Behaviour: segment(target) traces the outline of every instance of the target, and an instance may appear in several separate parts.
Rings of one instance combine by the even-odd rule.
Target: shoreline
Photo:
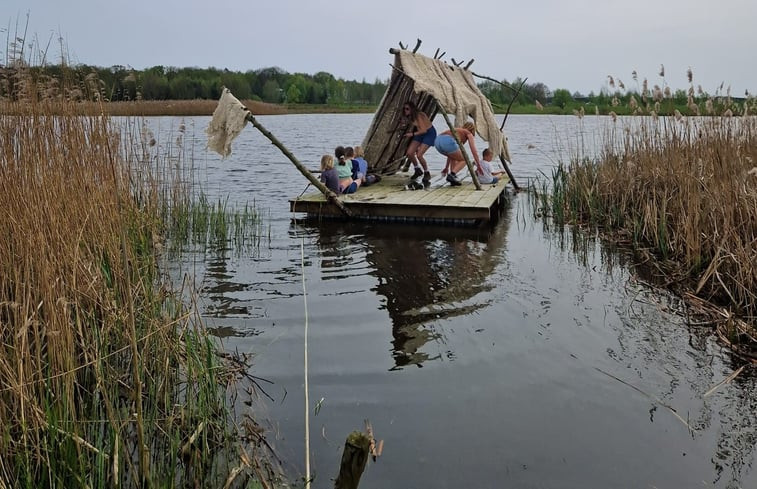
[[[96,116],[105,114],[111,116],[211,116],[218,104],[218,100],[200,99],[188,100],[143,100],[110,102],[80,101],[72,105],[68,103],[65,107],[65,113],[71,113],[71,109],[79,111],[84,115]],[[248,99],[240,100],[255,115],[317,114],[322,113],[334,114],[374,113],[378,107],[373,105],[326,105],[304,104],[274,104]],[[509,113],[515,115],[576,115],[549,107],[539,110],[534,106],[514,106]],[[27,114],[32,106],[26,103],[10,102],[0,102],[0,115],[16,115]],[[43,106],[46,114],[56,114],[63,113],[60,102],[54,101],[42,101],[35,104],[36,110]],[[505,115],[505,111],[494,109],[495,115]]]
[[[82,101],[66,105],[65,113],[70,113],[73,108],[84,115],[133,116],[211,116],[218,104],[218,100],[202,99],[191,100],[143,100],[110,102]],[[240,100],[255,115],[317,114],[322,113],[334,114],[374,113],[378,107],[373,105],[327,105],[305,104],[275,104],[249,99]],[[613,107],[617,112],[606,112],[603,107],[598,114],[593,110],[579,112],[573,109],[548,106],[540,108],[529,105],[515,105],[510,108],[509,115],[569,115],[580,117],[599,115],[604,116],[626,116],[635,115],[628,113],[620,107]],[[0,106],[0,115],[19,115],[29,113],[31,105],[27,103],[1,101]],[[58,109],[60,102],[52,101],[42,101],[36,103],[36,108],[43,107],[46,114],[58,114],[64,111]],[[502,115],[509,113],[495,106],[494,111],[495,115]],[[656,114],[660,116],[670,115],[663,112]]]

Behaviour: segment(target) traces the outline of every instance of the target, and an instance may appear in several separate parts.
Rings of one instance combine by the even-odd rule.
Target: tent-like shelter
[[[478,88],[469,69],[471,61],[464,68],[457,63],[449,64],[436,56],[430,58],[417,53],[420,40],[414,49],[389,49],[395,58],[390,82],[362,143],[369,165],[368,172],[385,176],[380,182],[351,195],[338,195],[331,191],[309,170],[272,134],[262,126],[252,113],[225,88],[208,129],[208,147],[227,157],[231,142],[248,121],[270,139],[320,193],[302,195],[289,201],[292,211],[321,216],[339,216],[351,218],[449,223],[490,221],[502,206],[504,185],[481,187],[465,150],[463,151],[474,184],[451,188],[442,181],[432,182],[426,192],[403,192],[405,185],[400,175],[395,175],[403,165],[409,140],[400,136],[411,129],[401,110],[406,101],[411,101],[432,120],[441,112],[449,128],[461,126],[471,118],[475,124],[478,135],[485,140],[494,154],[498,156],[514,188],[518,187],[508,167],[510,156],[504,131],[497,125],[490,102]],[[454,114],[454,125],[448,115]]]
[[[407,101],[413,101],[419,109],[427,114],[431,120],[441,111],[454,116],[454,126],[460,126],[470,118],[475,123],[478,135],[488,143],[494,154],[499,156],[505,162],[511,162],[506,136],[497,125],[491,104],[479,89],[468,66],[462,67],[419,54],[415,50],[399,49],[389,49],[394,56],[393,68],[390,82],[363,141],[363,146],[372,172],[387,175],[397,172],[402,165],[408,140],[399,136],[406,130],[407,121],[403,119],[402,106]]]

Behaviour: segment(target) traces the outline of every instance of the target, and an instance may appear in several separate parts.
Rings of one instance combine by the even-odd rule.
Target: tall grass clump
[[[613,119],[606,133],[602,150],[598,158],[575,157],[568,165],[559,165],[553,176],[554,183],[543,188],[540,204],[542,209],[547,209],[545,202],[549,202],[552,216],[558,224],[572,223],[591,224],[622,237],[629,242],[644,260],[649,260],[664,274],[666,281],[710,302],[724,307],[752,324],[752,328],[743,329],[737,334],[729,334],[730,339],[754,341],[754,325],[757,318],[757,118],[726,115],[700,118],[646,116],[626,120],[623,128],[619,119]]]
[[[130,185],[133,196],[140,205],[150,202],[154,203],[160,222],[161,247],[165,246],[170,253],[170,259],[185,252],[198,252],[217,251],[233,249],[238,253],[244,252],[257,254],[266,241],[270,244],[270,229],[255,203],[246,203],[242,206],[229,202],[228,196],[211,201],[211,197],[204,191],[198,177],[199,170],[195,167],[192,148],[185,145],[186,125],[183,121],[176,128],[176,137],[166,143],[159,142],[153,132],[143,119],[141,125],[130,118],[122,122],[120,127],[122,153],[131,169]]]
[[[233,249],[239,252],[247,251],[257,254],[266,236],[270,239],[270,227],[266,228],[259,211],[254,204],[246,204],[241,209],[229,204],[228,198],[212,201],[204,191],[198,190],[191,198],[172,203],[169,211],[171,215],[170,225],[166,229],[165,236],[171,252],[180,254],[188,248],[200,251]]]
[[[83,116],[78,105],[63,98],[41,100],[35,95],[20,101],[0,101],[0,164],[0,424],[0,488],[127,487],[234,487],[255,474],[260,480],[267,471],[246,441],[259,435],[248,419],[246,432],[234,426],[227,389],[242,378],[252,379],[242,364],[221,353],[196,316],[160,271],[158,259],[165,230],[166,194],[155,176],[153,163],[123,153],[123,134],[107,116]]]

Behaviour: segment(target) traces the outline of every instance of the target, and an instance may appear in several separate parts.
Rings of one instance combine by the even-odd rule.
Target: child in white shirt
[[[498,171],[493,171],[491,163],[493,155],[491,149],[487,148],[482,152],[481,168],[484,173],[478,176],[479,182],[482,184],[496,184],[499,180],[499,176],[504,172]]]

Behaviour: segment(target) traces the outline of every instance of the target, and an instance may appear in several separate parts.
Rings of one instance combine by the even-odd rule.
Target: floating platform
[[[482,185],[482,190],[477,190],[469,177],[463,178],[461,186],[451,186],[444,177],[438,176],[433,178],[429,187],[421,190],[407,190],[405,187],[409,180],[408,174],[399,173],[389,176],[385,176],[376,184],[361,188],[354,194],[340,195],[339,199],[352,215],[348,217],[335,205],[327,201],[326,197],[320,192],[313,192],[290,199],[290,211],[296,213],[306,213],[308,217],[401,222],[410,222],[455,225],[477,225],[494,220],[498,215],[506,200],[507,177],[494,185]]]

